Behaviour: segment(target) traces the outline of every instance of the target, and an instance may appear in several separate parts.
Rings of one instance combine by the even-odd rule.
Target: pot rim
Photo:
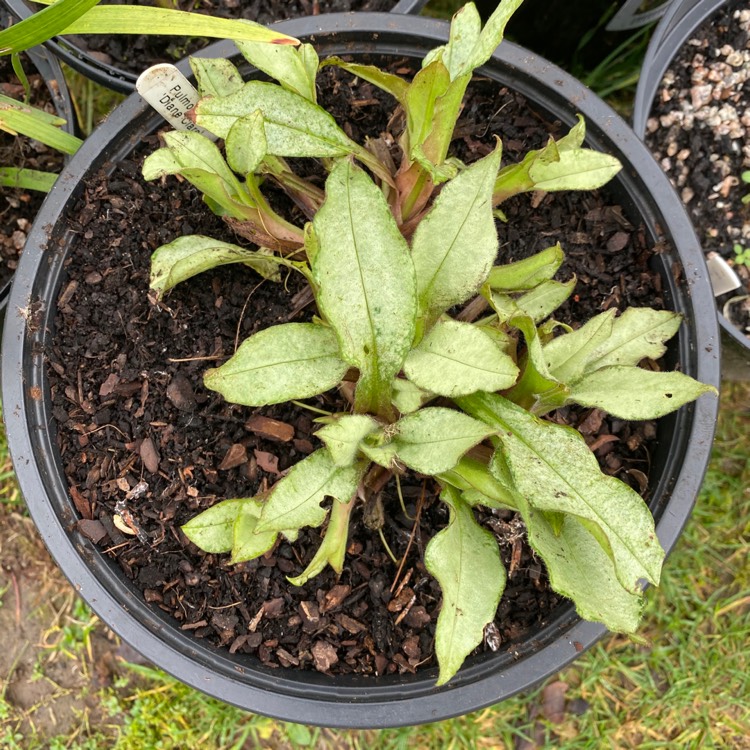
[[[73,530],[75,521],[52,430],[40,343],[52,321],[53,305],[41,312],[31,331],[24,315],[33,317],[40,292],[54,291],[36,280],[38,265],[47,270],[60,265],[60,252],[45,247],[59,238],[48,234],[67,202],[75,199],[78,177],[92,161],[92,171],[133,147],[138,138],[124,136],[132,124],[153,126],[161,121],[136,94],[127,99],[86,142],[54,187],[19,265],[11,299],[12,311],[4,333],[2,382],[9,446],[20,484],[33,518],[55,559],[81,595],[108,625],[149,659],[184,682],[226,702],[279,719],[315,725],[368,728],[411,725],[444,719],[482,708],[528,688],[566,665],[607,632],[602,625],[582,621],[568,609],[535,638],[545,642],[544,647],[514,662],[514,653],[481,657],[466,665],[446,687],[434,688],[436,669],[424,670],[414,680],[398,676],[337,680],[315,673],[297,673],[292,680],[279,670],[249,669],[174,627],[141,597],[84,537]],[[608,106],[557,67],[506,41],[483,72],[493,68],[518,77],[513,87],[528,97],[537,77],[548,80],[547,90],[529,99],[551,110],[557,101],[573,101],[559,116],[572,126],[577,111],[586,116],[592,143],[601,139],[617,152],[625,150],[633,157],[617,179],[640,199],[638,190],[659,190],[659,201],[643,215],[651,226],[662,225],[682,250],[683,269],[689,291],[674,294],[689,314],[678,341],[687,372],[707,383],[719,386],[718,330],[715,316],[697,314],[694,307],[713,303],[703,256],[687,217],[669,182],[635,134]],[[313,40],[320,33],[326,42],[325,54],[346,54],[355,48],[357,36],[364,34],[378,52],[417,55],[447,40],[448,23],[422,17],[359,13],[329,15],[289,21],[278,26],[288,34]],[[667,502],[657,526],[658,537],[668,552],[674,545],[688,517],[707,466],[718,407],[717,399],[703,398],[674,417],[674,442],[681,445],[680,461],[670,461],[654,494]],[[220,42],[202,51],[202,57],[237,53],[232,42]],[[107,587],[113,582],[121,589],[115,598]],[[96,575],[89,566],[99,558]],[[116,138],[120,146],[106,148]],[[711,349],[698,356],[698,347]],[[507,662],[498,670],[497,659]]]
[[[104,63],[86,51],[72,43],[63,36],[57,35],[43,44],[56,57],[82,75],[109,89],[128,95],[134,92],[138,75],[112,64]],[[398,0],[389,13],[403,15],[418,15],[429,0]],[[34,13],[25,0],[0,0],[0,4],[5,4],[14,17],[24,20]],[[287,21],[280,21],[269,25],[274,27]]]

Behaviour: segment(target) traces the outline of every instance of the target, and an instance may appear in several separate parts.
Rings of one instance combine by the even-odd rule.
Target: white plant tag
[[[722,256],[717,253],[713,252],[708,254],[706,261],[713,290],[716,297],[720,296],[741,286],[741,282],[737,274]]]
[[[173,65],[168,63],[154,65],[144,71],[139,77],[136,83],[136,88],[139,94],[176,129],[197,132],[215,140],[217,137],[195,124],[187,117],[187,113],[194,108],[200,98],[197,90],[179,70]]]

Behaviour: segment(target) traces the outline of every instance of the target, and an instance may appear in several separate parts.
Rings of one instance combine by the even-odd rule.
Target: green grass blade
[[[83,142],[76,137],[62,130],[39,117],[38,111],[13,107],[0,102],[0,129],[13,134],[20,134],[41,142],[50,147],[67,154],[74,154]]]
[[[226,38],[244,41],[265,42],[276,44],[299,44],[296,39],[250,21],[227,19],[163,8],[162,7],[130,6],[107,6],[94,8],[64,28],[64,34],[139,34]]]
[[[49,192],[57,178],[57,174],[35,170],[10,167],[2,167],[0,170],[0,186],[45,192]]]
[[[58,0],[54,4],[39,11],[28,18],[21,21],[0,32],[0,55],[20,52],[42,43],[62,31],[97,4],[100,0]]]

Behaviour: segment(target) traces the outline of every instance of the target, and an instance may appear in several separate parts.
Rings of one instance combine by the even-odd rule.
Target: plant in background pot
[[[163,0],[154,4],[159,7],[126,7],[122,4],[101,7],[87,17],[88,21],[71,27],[61,26],[47,36],[46,47],[57,57],[83,75],[110,89],[124,93],[133,93],[138,75],[144,69],[157,62],[173,62],[206,46],[208,37],[216,37],[210,30],[210,25],[249,21],[264,24],[300,17],[336,12],[363,11],[388,11],[400,14],[417,14],[428,0],[252,0],[216,0],[205,5],[179,0]],[[31,19],[34,5],[26,0],[1,0],[18,19]],[[219,35],[223,38],[238,38],[238,32],[225,31]],[[163,35],[179,36],[183,39],[165,39]],[[87,5],[95,5],[101,0],[87,0]],[[68,3],[85,7],[80,0]]]
[[[4,317],[13,273],[43,194],[49,191],[63,165],[65,155],[74,154],[81,142],[74,134],[75,124],[72,106],[59,66],[48,58],[46,52],[37,49],[20,59],[0,58],[0,165],[0,185],[3,189],[3,200],[0,209],[0,245],[3,266],[0,272],[0,316]]]
[[[525,517],[539,555],[551,561],[555,586],[576,597],[584,613],[628,632],[635,627],[642,578],[653,580],[687,517],[707,462],[717,404],[704,397],[649,426],[657,440],[650,476],[634,471],[634,482],[648,492],[657,527],[637,492],[599,471],[588,447],[560,421],[569,401],[600,403],[613,377],[690,386],[689,399],[717,379],[713,320],[696,312],[709,293],[695,244],[664,177],[632,133],[604,105],[561,72],[506,44],[488,60],[514,4],[505,3],[483,32],[470,5],[454,23],[451,37],[441,22],[382,17],[333,16],[315,22],[316,51],[330,61],[320,73],[319,100],[353,92],[353,111],[393,91],[403,111],[366,142],[357,137],[357,120],[341,125],[314,104],[317,61],[308,47],[292,53],[242,45],[253,64],[284,83],[241,82],[231,66],[210,59],[238,55],[228,44],[194,63],[200,87],[213,91],[195,110],[196,124],[225,136],[226,156],[207,140],[173,132],[144,165],[152,183],[144,187],[128,157],[159,121],[133,97],[88,142],[48,201],[49,236],[39,236],[19,268],[12,301],[25,313],[5,329],[3,379],[12,455],[33,516],[61,566],[105,620],[149,658],[191,684],[251,710],[302,722],[349,726],[398,725],[445,718],[499,700],[558,669],[605,632],[603,626],[579,620],[564,603],[543,613],[521,639],[487,621],[507,578],[505,599],[516,590],[519,564],[544,588],[532,551],[522,553],[516,509]],[[681,328],[673,311],[592,312],[593,321],[572,331],[549,320],[574,285],[554,280],[563,251],[525,228],[517,263],[497,265],[498,235],[510,238],[517,209],[550,204],[539,189],[598,185],[611,176],[622,209],[588,209],[588,213],[635,217],[639,258],[652,257],[653,272],[638,262],[640,277],[659,279],[667,306],[685,316]],[[476,91],[468,98],[451,151],[448,147],[471,70],[478,65],[498,86],[487,97],[490,116],[501,98],[515,129],[530,119],[523,95],[547,122],[562,120],[571,132],[510,160],[522,136],[481,144],[465,118],[478,107]],[[200,357],[227,359],[217,338],[234,337],[244,318],[203,331],[204,320],[225,320],[229,296],[259,314],[235,356],[206,375],[208,385],[245,404],[304,398],[307,406],[233,407],[184,375],[205,373]],[[626,505],[638,522],[595,516],[584,500],[589,481]],[[257,301],[248,266],[268,282],[282,272],[295,295],[290,306],[282,287]],[[671,385],[645,405],[639,392],[629,400],[627,417],[675,403]],[[567,450],[580,458],[562,493],[549,476]],[[135,257],[166,242],[154,257],[152,306]],[[684,375],[635,367],[645,337],[648,357],[661,355]],[[621,611],[582,586],[592,574],[607,580]],[[82,345],[70,337],[91,307],[98,327]],[[455,575],[456,558],[482,566],[469,587]],[[591,556],[577,572],[568,546],[582,537]],[[112,330],[99,330],[105,303],[122,299]],[[434,639],[441,662],[409,675]],[[305,408],[326,412],[316,449]],[[143,231],[130,218],[157,211],[165,224]],[[291,446],[273,461],[273,442],[249,440],[245,428]],[[175,528],[182,524],[199,543],[234,554],[198,552]],[[199,183],[219,223],[184,185]],[[272,377],[237,377],[249,360]],[[404,565],[390,570],[379,532]],[[289,316],[315,300],[318,311],[292,323]],[[307,38],[310,26],[292,21],[282,31]],[[187,349],[155,343],[157,327]],[[471,245],[445,215],[463,216]],[[493,202],[501,202],[509,223],[493,222]],[[410,84],[396,73],[405,65],[418,71]],[[216,584],[223,593],[207,602],[203,587]],[[109,242],[117,246],[113,262],[100,258]],[[481,651],[456,671],[473,646],[482,639]],[[462,138],[474,150],[472,159],[460,159]],[[443,591],[425,573],[421,548]],[[535,483],[522,467],[529,461],[539,469]],[[322,540],[315,530],[331,512]],[[611,537],[616,522],[628,542]],[[634,341],[634,347],[612,345],[620,337]],[[444,248],[444,263],[436,262],[433,248]],[[620,230],[610,252],[624,247]],[[113,219],[108,236],[95,233]],[[369,630],[360,620],[374,612]]]
[[[431,52],[411,82],[379,68],[330,58],[324,64],[339,66],[392,94],[405,110],[405,130],[395,136],[401,152],[392,160],[385,139],[358,146],[316,102],[317,53],[310,44],[299,48],[237,43],[249,62],[279,82],[243,81],[238,70],[224,59],[195,61],[194,69],[203,98],[190,114],[194,123],[226,142],[226,160],[209,136],[193,132],[167,132],[166,147],[147,157],[143,170],[147,180],[177,174],[192,182],[236,233],[263,246],[260,252],[197,235],[182,236],[154,252],[150,283],[158,298],[182,280],[227,263],[246,263],[271,279],[285,266],[306,276],[318,311],[312,323],[289,323],[266,328],[246,339],[228,362],[206,374],[205,384],[231,402],[255,408],[313,397],[337,386],[351,395],[351,408],[317,419],[325,425],[314,435],[325,445],[292,467],[274,486],[254,497],[223,500],[182,526],[185,534],[208,553],[231,552],[234,564],[258,558],[273,548],[280,533],[293,542],[303,526],[328,526],[314,559],[289,583],[301,586],[329,564],[340,574],[344,565],[350,515],[359,501],[372,505],[391,476],[416,471],[450,509],[450,522],[425,547],[424,564],[440,583],[443,601],[434,636],[441,685],[451,679],[493,621],[507,578],[494,537],[473,516],[473,505],[517,511],[556,591],[574,600],[581,616],[604,623],[610,630],[633,633],[639,620],[642,582],[658,583],[663,555],[647,505],[629,485],[603,474],[581,435],[541,417],[572,402],[626,419],[643,420],[664,416],[712,389],[679,372],[658,372],[637,367],[644,358],[660,359],[682,320],[676,313],[640,308],[600,313],[577,330],[551,316],[574,291],[575,279],[562,283],[552,279],[564,259],[559,245],[513,264],[493,266],[499,248],[493,208],[522,192],[598,188],[621,169],[616,158],[583,148],[583,120],[564,137],[526,155],[521,162],[500,168],[502,146],[468,167],[447,156],[468,81],[497,46],[516,3],[505,0],[483,28],[471,2],[454,16],[449,43]],[[313,217],[305,227],[295,227],[274,212],[260,190],[266,176],[277,183]],[[330,159],[324,192],[294,172],[284,160],[295,156]],[[467,322],[487,304],[492,311],[477,323]],[[493,452],[467,453],[484,442]],[[320,505],[332,497],[330,511]]]
[[[636,96],[633,119],[635,130],[641,135],[679,191],[710,261],[724,341],[724,375],[733,379],[750,380],[750,273],[745,265],[736,263],[735,246],[750,247],[750,216],[745,199],[746,187],[741,175],[750,165],[750,85],[750,11],[745,3],[732,0],[691,0],[674,3],[656,30],[648,50]]]

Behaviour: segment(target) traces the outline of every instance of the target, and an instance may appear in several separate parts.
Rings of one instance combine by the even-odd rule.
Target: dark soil
[[[9,281],[16,267],[33,220],[45,197],[45,193],[3,187],[0,199],[0,289]],[[38,142],[19,136],[13,136],[0,129],[0,166],[11,166],[44,171],[59,172],[64,160],[63,155]],[[22,60],[31,88],[30,104],[42,108],[51,113],[55,112],[51,97],[42,76],[36,73],[25,55]],[[23,102],[25,95],[24,89],[13,72],[9,56],[0,57],[0,93]]]
[[[201,233],[233,240],[223,223],[207,211],[194,190],[172,179],[146,185],[140,177],[140,161],[156,142],[152,137],[132,160],[121,162],[112,176],[92,179],[70,222],[75,237],[60,298],[54,344],[49,350],[49,374],[63,466],[81,519],[79,529],[116,559],[147,601],[171,614],[182,629],[232,652],[253,654],[268,666],[368,674],[413,672],[421,664],[432,664],[434,629],[441,599],[439,588],[421,562],[425,545],[448,519],[431,481],[411,473],[403,481],[407,512],[421,517],[417,525],[401,512],[392,482],[384,488],[384,536],[397,559],[409,552],[400,578],[377,534],[364,526],[362,507],[354,509],[344,572],[339,579],[330,568],[301,588],[290,587],[285,577],[301,573],[320,543],[322,529],[304,529],[296,543],[282,542],[259,560],[230,567],[227,556],[200,552],[179,532],[179,525],[223,498],[251,496],[275,483],[282,472],[321,445],[313,435],[313,414],[290,405],[253,409],[228,404],[202,386],[201,373],[232,355],[238,340],[272,324],[309,318],[311,311],[294,305],[302,282],[292,275],[284,287],[271,285],[241,266],[218,269],[177,287],[158,308],[147,299],[149,253],[180,234]],[[504,206],[510,222],[499,225],[503,260],[516,259],[559,241],[570,251],[562,276],[575,272],[583,283],[566,309],[575,322],[607,308],[634,305],[662,306],[659,279],[647,269],[653,249],[604,193],[547,195],[535,209],[536,198],[523,195]],[[523,539],[523,525],[510,513],[479,511],[478,519],[496,534],[510,576],[493,625],[488,628],[483,649],[505,649],[553,619],[567,603],[549,589],[546,574]],[[521,97],[486,80],[473,83],[455,144],[455,155],[474,160],[492,147],[492,130],[503,135],[505,160],[515,160],[527,149],[541,146],[557,126],[533,114]],[[609,419],[596,410],[567,410],[554,417],[581,429],[607,472],[617,475],[647,495],[647,478],[656,425]],[[328,67],[319,87],[323,104],[338,117],[351,116],[351,135],[357,140],[386,130],[393,103],[366,82],[353,87],[345,75]],[[310,402],[329,411],[346,408],[334,391]],[[274,441],[251,415],[277,419]],[[123,534],[112,522],[117,511],[135,533]]]
[[[335,12],[364,11],[390,11],[396,4],[397,0],[177,0],[176,7],[181,10],[207,14],[219,17],[246,19],[265,25],[283,20]],[[174,62],[204,47],[213,40],[179,37],[132,36],[121,35],[68,37],[68,41],[100,62],[137,75],[154,63]],[[126,4],[121,0],[105,0],[105,4]],[[157,5],[148,0],[142,0],[138,5]]]
[[[750,268],[738,256],[746,249],[750,249],[750,205],[743,205],[742,197],[750,193],[750,185],[739,179],[742,172],[750,169],[750,10],[744,0],[733,0],[708,19],[676,55],[655,98],[647,128],[647,143],[681,194],[706,253],[717,252],[733,264],[745,287],[719,299],[720,310],[729,297],[750,292]],[[735,305],[738,315],[732,318],[739,330],[750,331],[750,308],[746,305]]]

